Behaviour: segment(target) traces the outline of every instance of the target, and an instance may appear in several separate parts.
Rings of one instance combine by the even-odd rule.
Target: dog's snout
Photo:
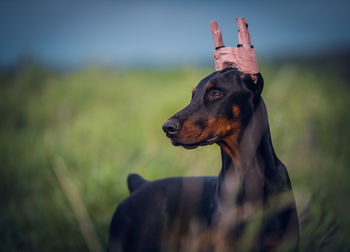
[[[164,131],[167,135],[168,137],[172,137],[176,135],[179,132],[180,128],[180,124],[178,120],[176,119],[169,119],[164,123],[162,127]]]

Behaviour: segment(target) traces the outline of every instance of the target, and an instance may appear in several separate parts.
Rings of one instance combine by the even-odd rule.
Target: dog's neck
[[[248,125],[242,133],[237,148],[238,159],[230,152],[226,153],[226,148],[221,148],[222,160],[222,168],[218,177],[217,183],[217,187],[214,206],[212,214],[209,219],[209,223],[212,225],[214,232],[219,230],[219,233],[229,234],[232,239],[233,243],[242,235],[246,223],[252,221],[258,225],[262,225],[268,216],[269,210],[272,202],[275,209],[286,209],[295,211],[295,203],[288,175],[284,166],[278,159],[275,153],[272,145],[265,104],[262,98]],[[297,225],[297,218],[292,223],[292,225]],[[261,251],[257,247],[255,251]],[[296,226],[293,230],[298,230]]]
[[[226,143],[223,147],[221,144],[222,164],[222,168],[218,177],[217,194],[217,207],[219,211],[226,211],[223,209],[230,209],[234,206],[242,206],[245,204],[262,206],[264,198],[265,168],[272,162],[274,163],[275,156],[272,147],[269,130],[266,108],[262,99],[261,99],[249,123],[242,132],[238,143]],[[265,149],[271,144],[272,153],[267,153]],[[232,155],[232,151],[227,149],[231,146],[233,146],[236,155]]]

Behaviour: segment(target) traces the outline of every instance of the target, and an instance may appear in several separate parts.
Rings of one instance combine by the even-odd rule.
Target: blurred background
[[[260,70],[265,80],[265,88],[262,95],[267,105],[274,147],[279,157],[288,169],[296,196],[301,226],[301,251],[350,251],[350,197],[350,130],[350,91],[349,75],[350,45],[350,2],[345,0],[243,1],[158,1],[78,0],[74,1],[34,0],[30,1],[1,0],[0,8],[0,251],[103,251],[106,247],[109,223],[116,206],[127,194],[126,175],[135,171],[150,180],[164,177],[188,175],[217,175],[220,168],[219,146],[211,146],[189,151],[171,145],[160,128],[163,122],[189,102],[192,88],[203,78],[214,70],[213,45],[209,24],[215,18],[222,29],[225,45],[237,45],[235,17],[247,17],[252,40],[257,52]]]

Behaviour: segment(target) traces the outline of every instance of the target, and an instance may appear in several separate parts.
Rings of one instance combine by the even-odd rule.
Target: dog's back
[[[217,181],[217,177],[179,177],[177,178],[168,178],[144,183],[119,205],[113,217],[110,228],[109,241],[109,251],[176,251],[180,248],[184,248],[190,246],[188,238],[193,242],[193,238],[198,238],[204,235],[210,221],[209,217],[214,209],[215,191]]]

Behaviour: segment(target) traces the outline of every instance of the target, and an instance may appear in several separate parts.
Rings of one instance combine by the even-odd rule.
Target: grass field
[[[127,195],[126,175],[134,171],[149,179],[185,175],[217,175],[220,168],[219,146],[211,146],[189,151],[171,145],[161,130],[164,121],[189,102],[192,88],[212,70],[184,68],[168,70],[108,70],[96,67],[84,69],[69,73],[53,73],[36,66],[25,66],[14,72],[2,72],[0,78],[0,251],[82,251],[106,247],[109,222],[118,203]],[[350,87],[348,79],[332,74],[332,69],[303,67],[292,64],[276,65],[263,65],[261,71],[265,80],[265,88],[262,95],[267,105],[274,147],[280,159],[287,166],[296,196],[301,224],[301,251],[350,251],[350,182],[350,126]]]

